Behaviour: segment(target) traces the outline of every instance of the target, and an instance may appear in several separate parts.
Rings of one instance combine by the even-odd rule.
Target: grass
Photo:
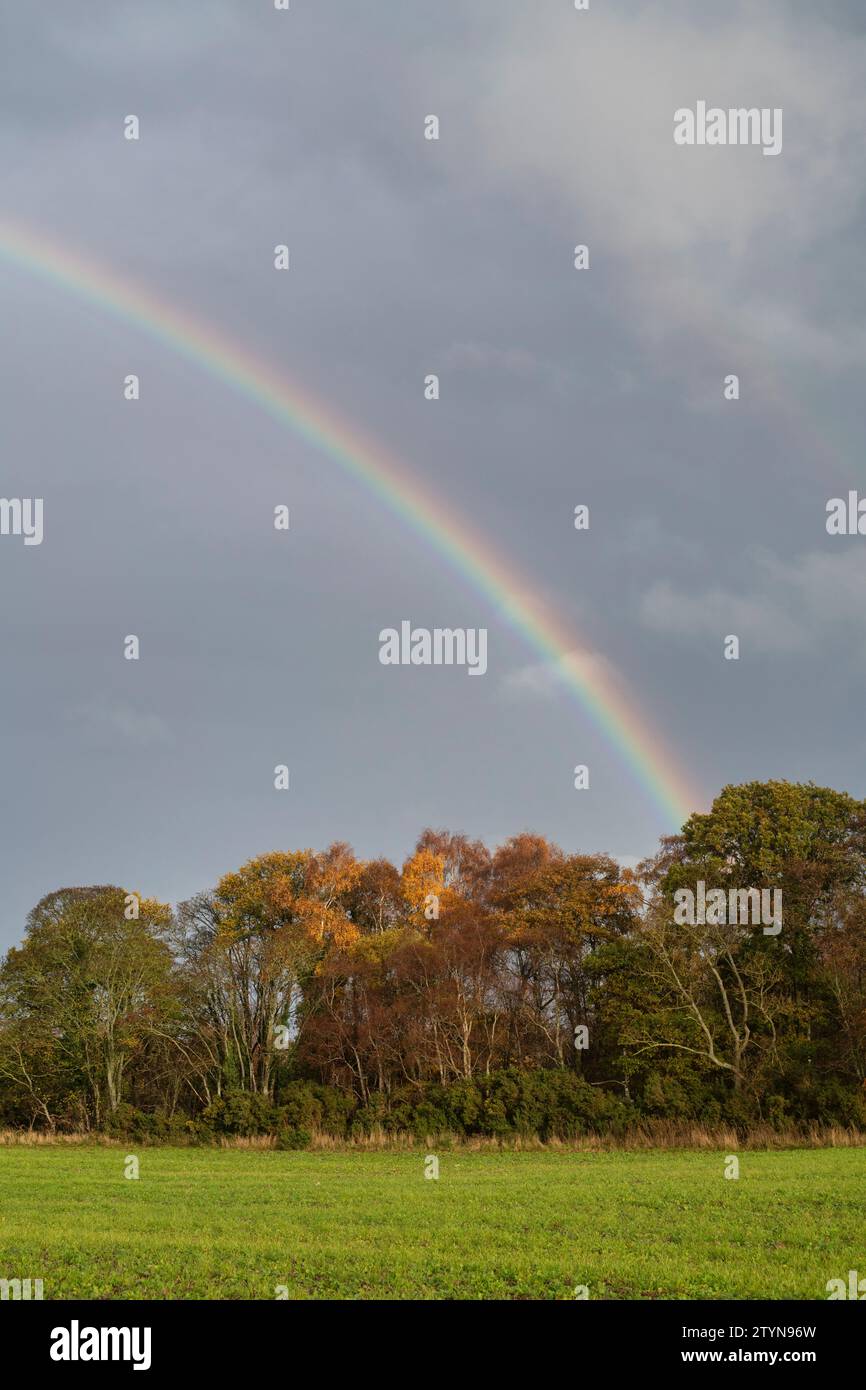
[[[424,1152],[300,1152],[159,1148],[139,1149],[140,1180],[124,1178],[125,1150],[95,1146],[0,1147],[0,1278],[43,1278],[45,1298],[273,1299],[280,1284],[291,1298],[371,1299],[570,1299],[582,1283],[594,1299],[826,1298],[826,1282],[859,1268],[866,1274],[866,1232],[862,1207],[866,1151],[856,1148],[740,1153],[740,1180],[724,1179],[725,1152],[442,1152],[438,1181],[424,1180]]]

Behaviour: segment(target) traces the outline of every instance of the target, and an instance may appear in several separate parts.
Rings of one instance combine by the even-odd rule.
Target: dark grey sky
[[[294,0],[287,15],[265,0],[70,0],[61,7],[0,2],[0,210],[217,325],[353,419],[506,554],[575,632],[575,646],[608,664],[708,800],[725,782],[773,776],[816,780],[864,795],[864,539],[826,536],[825,501],[862,483],[863,182],[866,34],[858,5],[593,2],[587,15],[562,0]],[[424,824],[448,825],[494,842],[529,827],[568,847],[640,857],[671,827],[600,731],[474,589],[333,462],[198,366],[0,254],[3,497],[45,497],[45,543],[1,537],[4,946],[19,938],[28,907],[60,884],[111,881],[176,902],[257,852],[348,839],[360,854],[404,858]],[[380,667],[377,634],[405,617],[420,625],[489,628],[489,673]],[[784,150],[676,148],[672,112],[697,102],[784,108]],[[291,505],[291,535],[274,535],[272,507]],[[122,401],[125,373],[141,375],[142,401]],[[591,245],[590,272],[571,269],[575,242]],[[722,401],[725,373],[741,375],[741,401]],[[423,401],[425,373],[441,374],[442,400]],[[573,532],[575,503],[591,505],[591,531]],[[291,245],[289,274],[271,268],[277,242]],[[274,764],[290,765],[291,791],[273,791]],[[142,660],[123,660],[124,634],[141,636]],[[572,789],[575,763],[591,766],[591,791]],[[740,635],[741,661],[722,660],[722,638]],[[128,112],[142,121],[138,144],[121,138]],[[422,139],[427,113],[441,119],[439,143]]]

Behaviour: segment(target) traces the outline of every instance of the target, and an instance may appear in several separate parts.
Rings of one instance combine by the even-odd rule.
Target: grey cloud
[[[0,54],[2,210],[221,331],[345,425],[348,438],[415,480],[500,557],[501,571],[614,680],[709,796],[725,781],[772,773],[864,788],[848,752],[861,738],[849,691],[862,683],[859,542],[822,538],[824,499],[857,479],[861,441],[863,26],[853,5],[598,4],[584,17],[560,0],[295,4],[287,16],[243,0],[94,0],[86,6],[6,5]],[[176,900],[261,850],[349,839],[360,853],[403,859],[423,823],[447,824],[495,842],[529,825],[573,848],[647,853],[671,826],[497,596],[474,578],[481,554],[451,560],[352,470],[173,346],[0,254],[5,496],[45,496],[45,544],[28,552],[0,538],[3,774],[15,812],[6,840],[4,944],[18,938],[26,910],[58,881],[122,881]],[[716,93],[720,100],[785,106],[785,150],[775,161],[748,150],[676,151],[670,138],[673,108]],[[376,634],[405,615],[421,626],[488,626],[490,670],[482,681],[378,666]],[[738,628],[767,659],[742,663],[720,692],[720,636]],[[124,663],[120,641],[130,630],[144,635],[141,663]],[[128,147],[119,126],[127,111],[142,115],[142,142]],[[270,254],[283,239],[292,245],[293,271],[278,278]],[[592,765],[591,792],[577,797],[569,773],[577,761]],[[721,403],[722,370],[741,373],[742,400]],[[439,403],[423,400],[428,371],[451,374]],[[271,520],[275,502],[292,506],[292,532],[276,537]],[[142,401],[122,402],[125,372],[141,372]],[[572,246],[591,244],[591,271],[572,270]],[[274,764],[291,766],[292,792],[273,791]],[[439,144],[422,140],[428,112],[443,120]],[[573,531],[575,504],[590,505],[590,531]],[[844,476],[838,485],[821,471],[827,455]]]
[[[70,717],[79,727],[87,742],[94,746],[115,746],[127,743],[138,747],[145,748],[171,745],[173,739],[165,720],[156,713],[140,710],[129,704],[97,698],[70,710]]]
[[[853,542],[835,552],[810,552],[791,564],[766,551],[755,554],[750,577],[752,592],[743,594],[714,588],[701,593],[680,590],[664,579],[654,583],[641,600],[641,620],[651,630],[680,638],[698,638],[720,641],[728,632],[747,639],[764,654],[788,654],[816,650],[838,640],[848,643],[852,633],[857,637],[852,652],[859,653],[866,630],[866,610],[862,601],[866,580],[866,554]]]

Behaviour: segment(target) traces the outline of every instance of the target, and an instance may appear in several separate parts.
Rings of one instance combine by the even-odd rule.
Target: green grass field
[[[424,1180],[424,1153],[321,1152],[141,1148],[139,1181],[124,1178],[125,1151],[109,1147],[0,1147],[0,1278],[43,1278],[45,1298],[273,1299],[282,1284],[291,1298],[510,1298],[571,1299],[576,1285],[587,1284],[590,1298],[826,1298],[826,1281],[866,1267],[866,1149],[742,1152],[739,1181],[723,1178],[724,1155],[700,1152],[443,1152],[438,1181]]]

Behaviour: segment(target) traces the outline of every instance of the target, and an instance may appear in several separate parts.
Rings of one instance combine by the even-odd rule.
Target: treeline
[[[0,965],[0,1123],[8,1127],[104,1132],[167,1138],[273,1133],[287,1146],[302,1144],[316,1129],[340,1138],[383,1130],[419,1134],[574,1136],[589,1132],[621,1134],[648,1117],[740,1126],[866,1125],[866,803],[812,784],[768,783],[726,787],[707,814],[696,814],[633,872],[604,855],[567,854],[541,836],[519,833],[494,851],[463,835],[427,829],[401,870],[385,860],[359,861],[347,845],[262,855],[176,908],[113,886],[64,888],[49,894],[29,914],[24,941]],[[776,890],[781,931],[711,905],[761,900],[750,889]]]

